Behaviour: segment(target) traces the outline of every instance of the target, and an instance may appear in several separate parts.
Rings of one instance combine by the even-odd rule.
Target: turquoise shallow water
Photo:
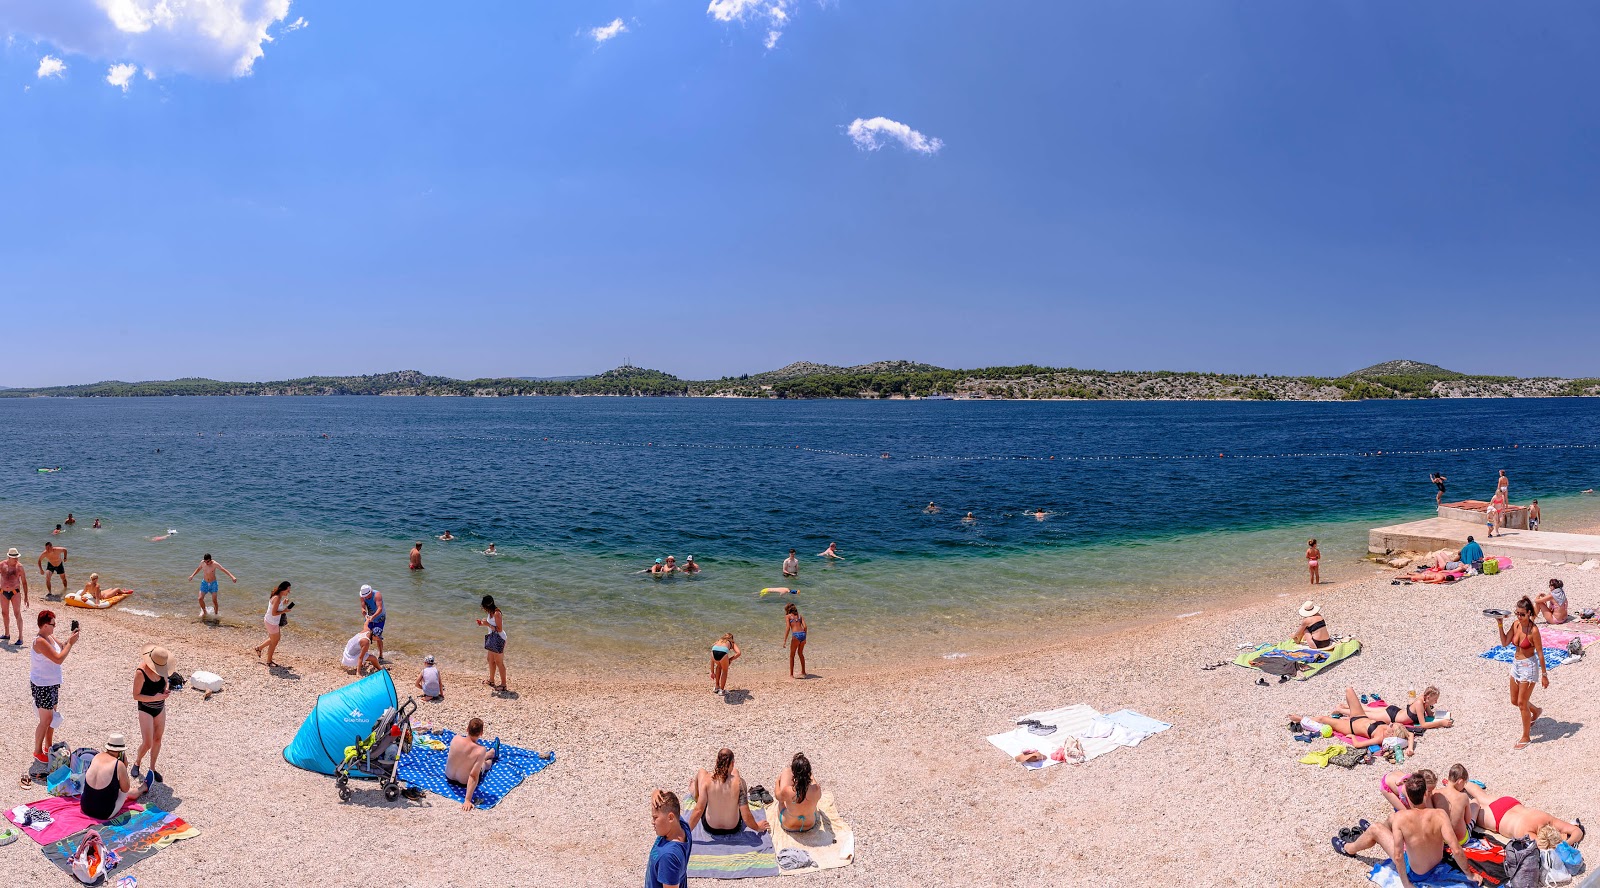
[[[1368,526],[1431,513],[1430,469],[1451,476],[1451,497],[1488,496],[1496,469],[1509,469],[1516,501],[1540,495],[1551,527],[1600,523],[1600,504],[1575,492],[1595,485],[1594,448],[1600,441],[1600,404],[1577,400],[1301,404],[1185,403],[777,402],[605,399],[238,398],[0,401],[0,423],[12,433],[0,463],[0,546],[17,545],[31,564],[52,525],[72,510],[81,523],[63,536],[76,588],[91,569],[142,592],[131,606],[172,619],[194,619],[193,585],[185,579],[206,550],[242,578],[224,586],[224,617],[256,625],[272,582],[293,580],[299,601],[293,628],[344,637],[359,624],[356,587],[368,581],[388,594],[391,638],[404,649],[476,647],[477,597],[494,593],[509,614],[513,656],[688,657],[724,630],[777,642],[781,602],[754,593],[782,582],[777,566],[791,546],[802,554],[799,602],[817,639],[865,664],[908,654],[935,658],[1038,637],[1111,614],[1173,616],[1246,589],[1302,583],[1301,548],[1307,535],[1321,538],[1333,572],[1357,572]],[[666,553],[696,556],[706,569],[700,577],[657,580],[635,572]],[[426,572],[406,571],[406,551],[423,538]],[[835,539],[848,560],[828,566],[813,555]],[[478,554],[492,540],[506,553],[494,559]],[[1043,522],[1022,513],[1040,506],[1051,513]],[[459,541],[433,539],[448,528]]]

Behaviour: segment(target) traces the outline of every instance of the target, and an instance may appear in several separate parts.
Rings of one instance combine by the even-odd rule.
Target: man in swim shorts
[[[1530,504],[1528,518],[1529,530],[1536,531],[1539,529],[1541,514],[1539,503],[1537,499],[1533,499]]]
[[[41,554],[38,559],[38,564],[41,574],[45,577],[47,585],[47,600],[52,594],[52,574],[59,574],[63,585],[62,592],[63,596],[67,591],[67,580],[64,563],[69,550],[62,547],[58,547],[47,541]]]
[[[10,625],[12,616],[15,615],[17,623],[16,643],[21,646],[25,629],[22,620],[22,608],[28,604],[28,590],[26,570],[19,563],[20,552],[14,547],[9,549],[6,559],[0,562],[0,612],[4,618],[4,634],[0,634],[0,642],[9,642],[11,634]]]
[[[797,577],[799,564],[796,551],[795,549],[790,549],[788,556],[782,563],[782,575],[785,577]]]
[[[387,615],[382,594],[369,585],[363,585],[360,589],[360,602],[366,626],[376,643],[379,661],[383,660],[383,633]]]
[[[220,617],[220,608],[218,602],[218,582],[216,576],[218,569],[229,576],[231,581],[237,583],[237,578],[223,566],[213,560],[210,554],[206,553],[189,579],[193,579],[197,575],[201,576],[198,599],[200,606],[202,619],[206,616],[205,595],[210,594],[212,598],[212,611],[215,616]]]
[[[1421,879],[1443,862],[1444,854],[1448,851],[1458,867],[1476,883],[1482,884],[1482,875],[1473,869],[1454,836],[1449,813],[1444,810],[1427,806],[1427,789],[1425,779],[1419,774],[1414,774],[1404,782],[1404,792],[1412,807],[1394,812],[1386,822],[1373,824],[1358,839],[1348,842],[1336,836],[1331,842],[1338,853],[1351,857],[1375,845],[1380,846],[1389,857],[1400,877],[1402,885],[1409,886],[1413,881]]]
[[[465,787],[464,800],[461,810],[473,810],[472,798],[481,779],[495,762],[493,750],[478,743],[484,733],[484,722],[479,718],[474,717],[469,721],[465,735],[458,735],[452,739],[447,755],[444,775],[448,781]]]
[[[409,558],[409,570],[420,570],[424,569],[421,559],[422,541],[417,541],[410,553]]]

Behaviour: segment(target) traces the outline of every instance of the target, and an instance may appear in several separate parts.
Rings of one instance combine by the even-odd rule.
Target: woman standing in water
[[[784,640],[789,646],[789,669],[791,678],[795,678],[794,669],[795,658],[799,657],[801,678],[805,677],[807,673],[804,652],[807,636],[807,625],[804,619],[799,613],[796,604],[790,603],[785,605],[786,627]]]
[[[508,680],[504,658],[504,653],[507,636],[504,630],[503,615],[491,595],[483,595],[481,602],[481,606],[487,617],[476,621],[479,626],[487,627],[489,631],[485,637],[484,647],[487,653],[489,677],[485,684],[501,692],[508,691]],[[497,686],[494,680],[497,670],[500,677],[500,682]]]
[[[264,649],[266,653],[266,666],[271,667],[278,665],[274,661],[275,650],[281,638],[281,631],[285,615],[295,604],[288,600],[291,588],[290,581],[281,581],[272,593],[263,620],[268,637],[262,644],[256,646],[254,650],[259,659]]]
[[[1515,611],[1515,621],[1509,629],[1505,626],[1503,617],[1496,618],[1500,644],[1514,646],[1509,689],[1512,704],[1520,710],[1523,729],[1521,739],[1512,747],[1517,750],[1525,749],[1531,742],[1531,726],[1542,714],[1542,709],[1531,704],[1531,696],[1536,682],[1547,689],[1549,685],[1540,633],[1533,621],[1535,610],[1531,601],[1525,596],[1518,600]]]
[[[1320,573],[1319,566],[1321,558],[1321,554],[1317,544],[1317,539],[1308,539],[1306,556],[1310,577],[1310,584],[1315,585],[1320,584]]]
[[[742,652],[736,643],[732,633],[726,633],[711,647],[710,676],[714,682],[714,694],[725,694],[730,663],[742,656]]]

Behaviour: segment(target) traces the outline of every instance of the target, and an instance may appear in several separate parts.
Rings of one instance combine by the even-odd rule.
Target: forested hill
[[[477,397],[526,396],[668,396],[782,398],[899,398],[941,395],[967,399],[1244,400],[1347,400],[1456,397],[1539,397],[1600,395],[1600,379],[1528,378],[1469,375],[1418,362],[1397,359],[1337,377],[1279,376],[1160,371],[1098,371],[1028,365],[955,370],[907,361],[883,361],[850,367],[798,362],[769,372],[693,382],[656,370],[625,366],[589,377],[456,379],[410,371],[361,376],[316,376],[273,382],[229,382],[198,378],[143,382],[112,381],[55,387],[0,389],[0,398],[57,397],[373,395]]]

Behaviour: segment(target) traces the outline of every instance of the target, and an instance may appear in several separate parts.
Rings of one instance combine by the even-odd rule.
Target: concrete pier
[[[1468,535],[1472,535],[1488,555],[1508,556],[1514,559],[1543,559],[1559,562],[1581,563],[1592,559],[1600,560],[1600,535],[1507,529],[1500,531],[1492,538],[1487,537],[1484,523],[1437,517],[1369,530],[1369,553],[1383,553],[1404,551],[1427,552],[1442,549],[1458,549],[1465,544]]]

